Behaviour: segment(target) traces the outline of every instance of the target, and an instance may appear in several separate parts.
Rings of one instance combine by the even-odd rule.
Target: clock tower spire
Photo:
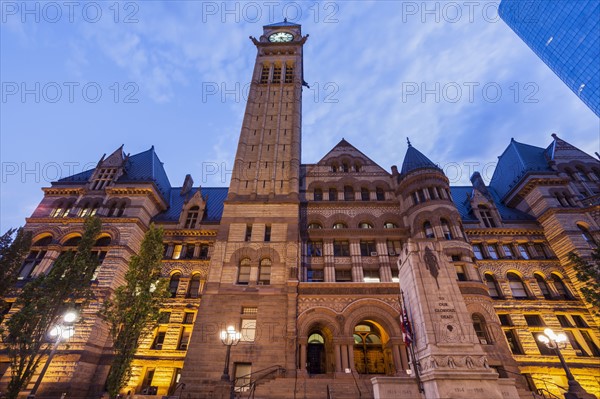
[[[303,46],[307,38],[301,35],[301,26],[285,21],[263,26],[263,35],[258,39],[250,37],[257,48],[257,55],[251,82],[247,104],[239,139],[229,193],[229,201],[240,201],[260,199],[280,201],[297,201],[299,190],[299,175],[301,140],[301,120],[302,58]]]

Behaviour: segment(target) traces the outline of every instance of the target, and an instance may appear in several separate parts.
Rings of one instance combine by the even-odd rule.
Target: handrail
[[[563,399],[562,398],[554,394],[547,389],[543,388],[538,388],[536,393],[540,395],[545,398],[546,398],[545,392],[553,398],[559,399]]]
[[[569,390],[568,389],[551,381],[547,381],[543,379],[531,376],[530,377],[531,379],[536,380],[543,381],[544,385],[551,384],[565,391],[565,392]],[[523,374],[510,371],[505,368],[501,366],[498,366],[498,368],[501,368],[504,372],[516,375],[523,376]],[[545,390],[548,391],[547,387]],[[561,398],[559,397],[559,399],[563,399]]]
[[[279,365],[274,365],[268,367],[243,376],[238,377],[233,380],[233,385],[234,389],[240,389],[240,398],[244,390],[241,388],[249,388],[248,391],[249,392],[248,397],[249,398],[253,397],[256,387],[257,383],[263,380],[274,373],[281,374],[285,373],[286,369]],[[241,385],[237,385],[236,382],[240,380],[245,380],[249,379],[248,383]],[[257,376],[259,373],[264,373],[261,375]],[[256,376],[254,379],[253,380],[252,376]]]
[[[358,383],[355,376],[354,372],[351,372],[352,375],[355,383],[355,385],[357,389],[359,394],[359,398],[362,398],[362,392]]]

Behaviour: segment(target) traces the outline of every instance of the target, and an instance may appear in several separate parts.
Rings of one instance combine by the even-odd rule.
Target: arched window
[[[445,219],[441,219],[441,224],[442,230],[444,237],[446,240],[450,240],[453,239],[453,238],[448,221]]]
[[[561,299],[571,299],[573,298],[566,286],[561,277],[556,274],[552,273],[552,279],[555,287],[557,291],[558,295]]]
[[[79,217],[84,218],[90,216],[90,217],[95,215],[97,211],[98,207],[98,202],[86,202],[81,208],[78,215]]]
[[[344,200],[347,201],[353,201],[354,199],[354,191],[352,186],[344,186]]]
[[[347,228],[347,226],[346,224],[341,222],[338,222],[333,225],[333,229],[343,229]]]
[[[367,222],[363,222],[359,223],[358,227],[362,229],[372,229],[373,227],[373,225]]]
[[[433,229],[430,222],[429,221],[425,221],[427,222],[424,222],[423,227],[424,233],[426,238],[435,238],[434,230]]]
[[[537,273],[534,276],[539,287],[545,299],[550,299],[553,297],[552,296],[547,283],[545,277]]]
[[[329,201],[337,201],[338,197],[337,189],[333,188],[330,188],[329,191]]]
[[[37,266],[41,263],[47,252],[47,248],[41,248],[46,246],[52,243],[53,239],[52,235],[46,235],[33,243],[31,250],[28,255],[25,259],[19,271],[18,280],[22,280],[26,279],[31,278]]]
[[[485,276],[485,281],[491,298],[495,299],[499,299],[502,298],[501,291],[495,278],[492,274],[486,273]]]
[[[194,274],[191,279],[189,285],[187,295],[188,298],[198,298],[200,293],[200,287],[201,283],[200,278],[200,274]]]
[[[589,182],[589,179],[586,173],[581,167],[577,167],[577,174],[581,182]]]
[[[350,168],[349,167],[348,163],[347,162],[343,162],[342,166],[343,172],[348,173]]]
[[[378,201],[382,201],[385,200],[385,194],[383,188],[379,187],[377,187],[376,190],[376,198]]]
[[[60,200],[53,210],[49,216],[57,218],[62,217],[67,217],[69,214],[73,205],[73,201],[68,201],[64,202]]]
[[[487,345],[492,343],[489,337],[485,320],[485,318],[479,314],[473,314],[472,317],[473,326],[478,339],[481,344]]]
[[[314,190],[313,197],[315,201],[322,201],[323,199],[323,192],[321,188],[317,188]]]
[[[246,285],[249,283],[251,266],[251,262],[249,258],[245,258],[240,261],[238,273],[237,284]]]
[[[525,299],[529,298],[525,285],[520,276],[512,272],[508,272],[507,276],[512,295],[516,299]]]
[[[271,267],[272,263],[270,259],[266,258],[265,258],[260,261],[259,273],[259,277],[258,284],[261,285],[269,285],[270,283],[271,271]]]
[[[192,229],[195,228],[198,219],[199,213],[199,207],[197,206],[193,206],[188,210],[184,228]]]
[[[355,163],[354,166],[355,173],[356,172],[360,172],[361,168],[361,167],[359,163]]]
[[[592,235],[587,228],[583,225],[579,223],[577,225],[580,231],[582,236],[589,246],[593,248],[596,244],[594,239]]]
[[[392,228],[397,228],[397,225],[395,223],[391,222],[385,222],[383,227],[387,229]]]
[[[53,239],[53,238],[50,234],[39,239],[32,244],[32,246],[46,246],[52,243]]]
[[[110,236],[103,236],[98,239],[94,245],[96,247],[105,247],[110,245],[111,244],[111,240]]]
[[[81,236],[75,236],[70,238],[62,244],[63,246],[70,247],[74,247],[78,246],[80,241],[81,241]]]
[[[321,224],[314,222],[313,222],[308,225],[308,229],[320,229],[322,228]]]
[[[370,199],[370,193],[368,189],[369,188],[362,187],[361,190],[361,200],[364,201],[369,201]]]
[[[177,272],[176,272],[171,275],[171,276],[169,284],[169,290],[171,298],[173,298],[177,295],[177,291],[178,289],[181,276],[181,273]]]

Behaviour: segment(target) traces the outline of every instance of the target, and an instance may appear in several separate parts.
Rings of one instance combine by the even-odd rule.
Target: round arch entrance
[[[396,372],[391,351],[387,344],[389,340],[389,336],[383,328],[374,321],[365,320],[358,323],[355,327],[353,332],[354,344],[353,349],[355,370],[360,374],[369,374],[392,375]]]

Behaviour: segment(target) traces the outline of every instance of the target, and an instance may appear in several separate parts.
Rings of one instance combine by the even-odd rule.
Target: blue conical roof
[[[409,143],[409,145],[402,165],[401,174],[405,174],[421,168],[429,168],[438,169],[440,168],[419,151],[415,148]]]

